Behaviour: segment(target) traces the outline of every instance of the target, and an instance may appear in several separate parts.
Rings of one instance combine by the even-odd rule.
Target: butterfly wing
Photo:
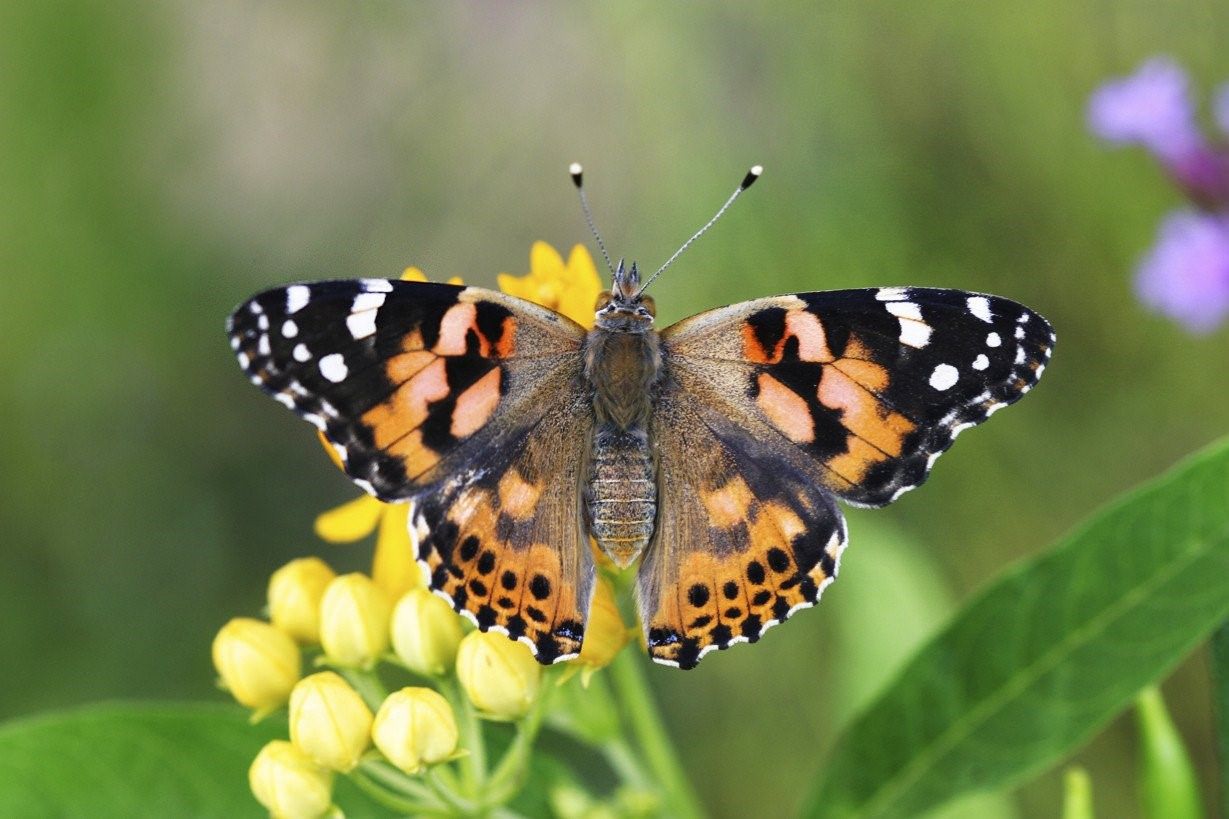
[[[780,437],[798,446],[822,465],[824,486],[845,500],[858,505],[881,506],[922,483],[937,457],[951,445],[958,433],[1022,397],[1038,382],[1056,341],[1051,327],[1040,315],[1009,299],[961,291],[923,288],[881,288],[797,294],[753,301],[706,312],[665,329],[662,341],[674,378],[699,386],[720,384],[706,393],[735,417],[752,417],[769,424]]]
[[[413,501],[413,527],[430,585],[484,629],[501,629],[529,644],[545,663],[578,651],[594,578],[587,537],[580,531],[580,478],[589,434],[580,383],[580,347],[586,331],[565,317],[525,301],[479,288],[405,281],[355,280],[291,285],[262,293],[239,307],[227,322],[231,343],[242,367],[257,386],[318,427],[337,451],[350,478],[383,501]]]
[[[767,627],[814,603],[835,574],[846,531],[833,495],[859,505],[882,506],[923,481],[933,463],[961,431],[1023,396],[1038,380],[1054,345],[1054,333],[1042,317],[1011,300],[959,291],[918,288],[885,288],[793,295],[757,300],[704,313],[667,328],[661,335],[666,381],[655,409],[653,435],[658,448],[661,504],[655,538],[646,551],[638,582],[650,653],[659,661],[690,668],[709,650],[757,638]]]
[[[646,550],[638,575],[639,603],[650,653],[656,661],[684,668],[693,668],[709,650],[758,639],[765,630],[814,603],[836,575],[838,559],[845,544],[845,524],[832,495],[821,487],[822,467],[758,419],[727,414],[685,377],[667,384],[655,408],[652,432],[659,455],[659,508],[654,538]]]

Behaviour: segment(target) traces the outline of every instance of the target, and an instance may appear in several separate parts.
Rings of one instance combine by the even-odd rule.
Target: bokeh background
[[[1158,52],[1173,55],[1190,69],[1202,93],[1229,77],[1229,7],[1213,0],[970,4],[955,1],[671,4],[481,3],[41,0],[0,9],[0,718],[109,698],[218,699],[207,650],[213,633],[229,616],[258,612],[269,572],[291,557],[317,552],[339,568],[364,566],[369,549],[324,546],[310,532],[314,515],[357,494],[316,445],[312,430],[246,384],[222,332],[224,315],[255,290],[296,279],[397,275],[407,265],[492,286],[497,272],[526,273],[530,243],[541,238],[564,250],[589,239],[564,169],[583,160],[597,219],[612,250],[654,268],[713,211],[753,162],[765,164],[763,181],[654,287],[664,322],[733,301],[793,290],[918,283],[994,292],[1024,301],[1052,319],[1060,344],[1041,388],[957,445],[926,485],[886,511],[849,513],[852,545],[826,601],[753,646],[715,655],[690,674],[654,667],[651,675],[689,771],[715,815],[775,815],[795,808],[841,726],[955,605],[1014,561],[1043,549],[1096,506],[1229,429],[1225,331],[1199,339],[1141,309],[1130,290],[1131,269],[1178,196],[1142,151],[1107,151],[1085,132],[1084,104],[1092,88]],[[1104,816],[1135,816],[1132,724],[1120,718],[1081,752]],[[1165,689],[1210,789],[1213,765],[1205,661],[1199,652],[1182,665]],[[1059,805],[1057,773],[977,804],[978,815],[1047,816]]]

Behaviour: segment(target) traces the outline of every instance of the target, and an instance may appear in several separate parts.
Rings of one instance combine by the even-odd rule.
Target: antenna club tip
[[[751,186],[760,176],[763,172],[763,166],[758,164],[751,167],[744,178],[740,186],[744,190]]]
[[[583,179],[583,168],[581,164],[576,162],[574,162],[569,165],[568,171],[574,183],[578,188],[581,187]]]

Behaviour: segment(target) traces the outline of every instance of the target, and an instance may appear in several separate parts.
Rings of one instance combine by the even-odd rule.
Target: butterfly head
[[[601,293],[597,300],[595,322],[598,327],[607,331],[641,333],[651,330],[655,314],[655,304],[651,296],[640,295],[640,275],[635,262],[628,268],[622,259],[614,271],[611,289]]]

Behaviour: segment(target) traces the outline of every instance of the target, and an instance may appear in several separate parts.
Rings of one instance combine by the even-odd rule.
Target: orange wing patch
[[[914,422],[885,403],[881,396],[890,379],[887,369],[875,361],[868,347],[854,334],[845,339],[840,357],[834,355],[822,319],[806,309],[774,306],[749,315],[742,324],[743,357],[759,366],[755,378],[754,402],[766,420],[791,442],[810,447],[827,468],[832,489],[846,490],[860,483],[874,466],[902,454],[907,437],[918,428]]]
[[[418,516],[419,557],[433,589],[447,597],[455,608],[483,630],[496,630],[528,645],[543,664],[574,658],[580,651],[587,612],[586,586],[576,580],[576,567],[564,566],[563,553],[554,543],[518,543],[515,536],[516,524],[507,522],[506,514],[532,515],[535,510],[534,492],[541,493],[543,486],[532,487],[511,470],[496,490],[474,487],[462,491],[445,511],[438,508]],[[443,511],[443,521],[432,524],[428,518]],[[510,499],[512,509],[504,505],[500,498]]]
[[[701,497],[711,516],[716,541],[738,543],[742,548],[732,553],[719,554],[714,550],[693,550],[686,554],[670,582],[658,580],[663,591],[646,623],[650,653],[657,662],[691,668],[708,652],[738,643],[756,641],[767,629],[815,603],[823,589],[835,578],[837,561],[844,546],[844,528],[814,509],[810,511],[820,516],[822,525],[811,527],[785,503],[759,501],[742,493],[747,484],[737,477],[732,489],[715,490]],[[733,518],[728,514],[734,496],[746,500],[743,514]],[[827,531],[827,539],[821,544],[815,543],[815,535]]]

